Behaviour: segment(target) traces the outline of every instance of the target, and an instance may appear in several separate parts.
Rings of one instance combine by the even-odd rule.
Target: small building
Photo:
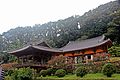
[[[23,48],[10,52],[9,53],[17,57],[18,59],[18,65],[16,66],[21,67],[26,66],[39,67],[43,67],[47,66],[47,63],[50,59],[60,55],[66,56],[66,58],[72,58],[74,64],[80,63],[83,62],[87,63],[89,60],[92,61],[104,60],[109,58],[108,49],[110,46],[111,48],[112,43],[110,39],[106,39],[104,35],[103,35],[101,36],[100,36],[93,38],[85,40],[79,41],[71,41],[65,46],[61,48],[52,48],[48,46],[45,42],[40,43],[36,45],[31,44]]]

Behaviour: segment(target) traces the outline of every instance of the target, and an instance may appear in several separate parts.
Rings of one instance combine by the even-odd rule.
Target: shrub
[[[66,71],[63,69],[58,69],[55,73],[56,76],[59,77],[64,77],[66,75]]]
[[[20,73],[18,73],[21,80],[31,80],[32,78],[32,69],[28,68],[21,68],[17,71]]]
[[[87,73],[87,71],[85,67],[82,66],[76,69],[76,76],[78,76],[82,77],[86,75]]]
[[[66,74],[74,74],[74,69],[73,68],[69,69],[71,68],[66,68],[68,69],[64,69],[66,70]]]
[[[4,77],[6,78],[3,80],[12,80],[10,76],[9,75]]]
[[[59,69],[53,68],[53,69],[52,74],[55,75],[55,72]]]
[[[28,68],[21,68],[19,69],[15,69],[11,76],[12,76],[12,80],[31,80],[32,78],[32,69]]]
[[[5,76],[8,76],[9,75],[10,77],[13,72],[13,70],[5,70]]]
[[[40,76],[46,77],[47,73],[47,70],[41,70],[40,72]]]
[[[18,80],[19,79],[18,76],[18,69],[15,69],[13,73],[11,75],[12,80]]]
[[[48,68],[47,71],[47,75],[51,76],[53,69],[52,68]]]
[[[51,75],[55,73],[56,71],[55,72],[53,68],[48,68],[47,71],[47,75],[51,76]]]
[[[115,74],[116,70],[116,69],[114,65],[110,63],[106,64],[105,64],[102,69],[103,74],[107,76],[107,77],[111,77],[114,72]]]
[[[66,65],[66,57],[62,55],[58,56],[57,56],[48,61],[48,65],[51,66],[55,67],[62,68],[66,67],[67,63]]]

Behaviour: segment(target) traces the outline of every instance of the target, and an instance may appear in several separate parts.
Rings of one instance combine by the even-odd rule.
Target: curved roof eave
[[[13,51],[9,52],[7,52],[11,54],[15,53],[28,49],[30,46],[31,45],[27,46],[23,48]]]
[[[75,49],[67,50],[61,50],[64,52],[69,52],[73,51],[82,50],[90,48],[93,48],[104,44],[108,42],[110,42],[112,45],[112,41],[109,39],[105,40],[104,42],[98,43],[98,44],[85,47]]]
[[[41,47],[36,46],[32,46],[36,49],[38,49],[43,51],[54,52],[60,52],[62,51],[52,48],[45,47],[41,46]]]
[[[86,42],[81,42],[83,43],[82,44],[80,43],[79,42],[79,46],[77,46],[76,47],[76,43],[74,47],[73,44],[74,42],[69,43],[65,46],[61,48],[55,49],[57,48],[52,48],[41,46],[29,45],[25,47],[14,51],[8,52],[8,53],[12,54],[19,53],[23,51],[28,50],[30,48],[37,49],[43,51],[51,52],[56,53],[68,52],[80,50],[91,48],[102,45],[108,42],[109,42],[111,43],[108,43],[112,45],[112,41],[110,39],[104,40],[104,37],[102,36],[94,38],[86,40],[85,40]],[[93,41],[91,42],[95,44],[91,44],[90,44],[91,43],[88,41]],[[85,43],[88,42],[90,43],[87,43],[88,44],[90,45],[85,45],[87,44]],[[83,45],[85,46],[80,46],[81,45]]]
[[[33,46],[29,45],[29,46],[23,48],[10,52],[7,53],[13,54],[18,53],[22,51],[26,50],[30,48],[38,49],[38,50],[51,52],[62,52],[59,50],[50,48],[41,46]]]

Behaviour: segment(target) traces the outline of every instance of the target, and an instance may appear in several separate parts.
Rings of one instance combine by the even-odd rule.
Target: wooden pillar
[[[41,64],[44,64],[43,58],[41,58]]]
[[[96,47],[94,48],[93,49],[94,52],[92,58],[93,56],[93,62],[94,60],[94,54],[96,54]]]
[[[23,57],[21,57],[22,65],[23,63]]]
[[[32,58],[33,62],[34,63],[35,63],[35,59],[34,61],[35,57],[34,54]]]
[[[31,55],[31,59],[32,63],[34,62],[33,55]]]
[[[18,63],[20,62],[19,57],[17,57]]]
[[[91,55],[91,59],[93,62],[93,55]]]
[[[84,62],[84,55],[85,51],[84,50],[80,52],[82,52],[82,62]]]
[[[32,63],[33,61],[33,56],[32,55],[28,55],[27,58],[29,63]]]
[[[24,56],[24,61],[26,64],[27,58],[27,56]]]
[[[107,46],[107,54],[108,52],[108,44]]]
[[[25,64],[27,61],[27,54],[24,58]]]
[[[19,57],[19,63],[21,63],[21,57]]]
[[[79,63],[77,61],[77,57],[74,57],[75,61],[75,64]]]
[[[75,60],[74,53],[72,53],[73,63],[75,63]]]
[[[29,61],[30,55],[28,55],[27,58],[27,62],[31,63],[30,62],[30,59]]]

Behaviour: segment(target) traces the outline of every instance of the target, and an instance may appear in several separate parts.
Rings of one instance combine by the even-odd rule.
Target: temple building
[[[112,41],[110,39],[106,39],[104,35],[103,35],[101,36],[100,36],[93,38],[85,40],[79,41],[71,41],[65,46],[61,48],[52,48],[44,42],[40,43],[36,45],[31,44],[23,48],[10,52],[9,53],[17,57],[18,59],[18,65],[19,67],[26,66],[35,66],[33,67],[37,66],[42,65],[40,66],[45,65],[43,66],[47,65],[47,63],[50,59],[60,55],[66,56],[66,61],[68,57],[73,59],[73,63],[75,64],[83,62],[86,63],[89,61],[94,61],[105,60],[109,58],[108,49],[112,45]]]

